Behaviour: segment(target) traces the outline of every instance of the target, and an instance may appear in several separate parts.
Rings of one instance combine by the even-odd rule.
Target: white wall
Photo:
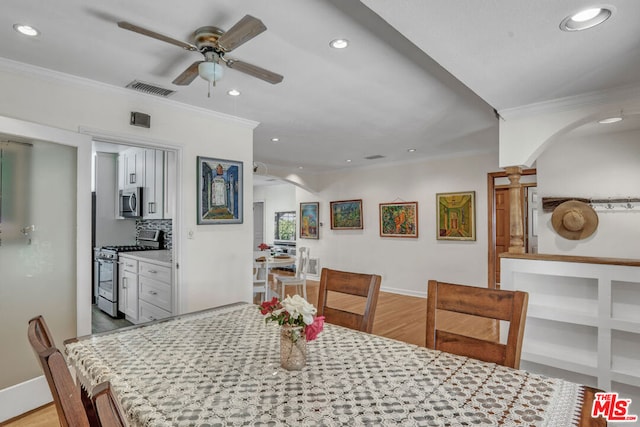
[[[277,185],[271,185],[254,187],[253,196],[255,201],[264,201],[264,216],[265,220],[264,235],[264,242],[272,246],[275,234],[275,212],[288,211],[294,211],[299,215],[299,206],[296,202],[296,192],[293,184],[281,184]],[[259,250],[258,248],[253,248],[253,252]]]
[[[537,160],[539,200],[543,197],[615,198],[640,197],[640,131],[620,133],[611,133],[585,138],[565,138],[550,145]],[[575,241],[565,239],[559,236],[551,226],[551,213],[541,213],[539,217],[539,235],[538,240],[540,253],[640,259],[640,205],[633,212],[618,211],[614,212],[598,211],[599,224],[595,233],[587,239]]]
[[[499,170],[497,154],[477,156],[435,160],[409,164],[363,169],[323,176],[324,181],[318,193],[312,193],[300,188],[295,189],[297,202],[320,202],[320,236],[319,240],[299,239],[298,246],[309,246],[312,257],[319,257],[321,267],[380,274],[383,278],[382,290],[411,295],[426,296],[427,280],[434,279],[483,286],[487,284],[488,243],[487,216],[487,173]],[[445,241],[436,239],[436,192],[476,191],[476,241]],[[379,234],[379,204],[393,201],[418,201],[419,238],[415,239],[407,238],[382,238]],[[334,200],[363,199],[364,230],[335,231],[330,229],[329,203]]]
[[[175,260],[180,263],[182,311],[190,311],[240,300],[251,301],[251,254],[246,249],[252,245],[252,176],[251,171],[253,130],[256,123],[184,106],[152,96],[143,95],[132,91],[69,78],[63,75],[36,72],[23,66],[2,62],[0,66],[0,92],[4,101],[0,104],[0,115],[36,122],[73,131],[83,127],[135,138],[166,142],[167,146],[182,148],[182,158],[179,166],[182,197],[179,208],[179,215],[183,220],[183,228],[173,236],[180,239],[181,258]],[[220,157],[244,162],[244,223],[235,225],[196,225],[196,156]],[[140,111],[152,115],[151,129],[129,126],[130,111]],[[194,239],[186,240],[187,230],[194,230]],[[86,206],[87,215],[90,215],[90,206]]]

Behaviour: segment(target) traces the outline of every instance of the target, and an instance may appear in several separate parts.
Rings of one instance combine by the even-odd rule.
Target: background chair
[[[74,426],[82,427],[91,425],[82,398],[82,391],[74,382],[63,355],[55,346],[47,325],[42,316],[37,316],[29,321],[28,332],[28,339],[43,370],[54,400],[61,427]]]
[[[381,282],[381,276],[372,274],[366,274],[347,272],[323,268],[321,274],[318,299],[318,316],[325,316],[325,321],[334,324],[361,331],[371,334]],[[331,306],[327,305],[329,292],[367,298],[364,302],[364,309],[362,314],[345,310],[338,307],[340,295],[331,295],[338,299],[337,304],[331,302]]]
[[[306,247],[298,247],[296,251],[297,258],[295,276],[284,276],[276,275],[274,278],[276,282],[276,289],[280,288],[281,292],[280,296],[282,300],[286,297],[285,290],[285,286],[301,286],[304,299],[307,300],[306,282],[306,278],[309,256],[310,250]]]
[[[253,268],[253,292],[254,296],[259,293],[261,295],[260,299],[260,303],[264,302],[264,301],[269,299],[269,288],[270,290],[268,274],[269,276],[269,270],[267,265],[267,261],[262,262],[258,262],[254,261]]]
[[[520,364],[520,359],[528,302],[528,296],[527,292],[492,289],[446,283],[429,280],[428,286],[426,347],[469,357],[518,369]],[[443,310],[510,322],[506,344],[463,335],[438,329],[436,310]]]

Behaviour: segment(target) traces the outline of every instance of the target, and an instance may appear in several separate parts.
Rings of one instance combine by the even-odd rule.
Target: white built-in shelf
[[[597,387],[607,391],[618,391],[626,397],[640,402],[640,260],[631,260],[545,255],[520,255],[501,254],[501,289],[522,290],[529,293],[529,302],[521,360],[523,365],[530,366],[532,371],[544,374],[544,370],[553,369],[566,373],[567,379],[578,374],[597,378]]]

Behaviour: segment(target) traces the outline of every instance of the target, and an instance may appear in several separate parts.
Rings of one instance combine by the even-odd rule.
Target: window
[[[295,241],[296,237],[296,211],[288,211],[284,212],[275,212],[275,241]]]

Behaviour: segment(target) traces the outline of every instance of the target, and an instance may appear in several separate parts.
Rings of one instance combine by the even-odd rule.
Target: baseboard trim
[[[4,422],[8,420],[52,402],[53,399],[44,375],[1,390],[0,391],[0,422]]]
[[[410,296],[414,297],[427,298],[427,294],[426,290],[424,291],[414,291],[403,289],[394,288],[386,287],[381,287],[380,290],[382,292],[392,293],[401,295]]]

